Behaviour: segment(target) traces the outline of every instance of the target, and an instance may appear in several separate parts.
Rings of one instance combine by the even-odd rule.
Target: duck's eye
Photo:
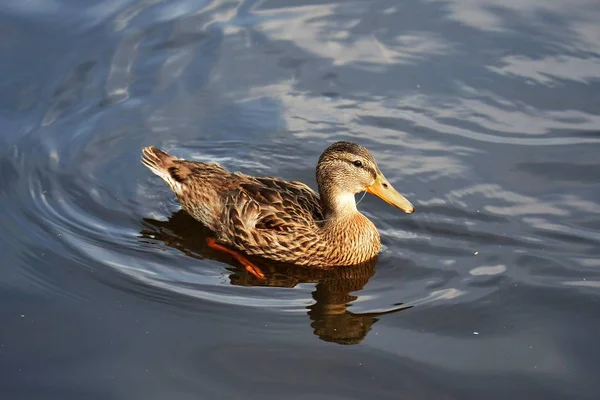
[[[357,160],[353,162],[353,165],[357,167],[362,167],[363,165],[363,163],[359,160]]]

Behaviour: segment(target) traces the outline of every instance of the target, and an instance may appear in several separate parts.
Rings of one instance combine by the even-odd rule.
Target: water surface
[[[461,0],[404,2],[386,1],[201,1],[195,0],[7,1],[0,4],[0,244],[3,256],[0,266],[0,393],[11,399],[249,398],[408,399],[598,399],[600,306],[600,8],[594,0],[535,2]],[[314,166],[322,150],[334,140],[355,140],[371,149],[390,182],[415,204],[417,212],[409,216],[368,195],[358,206],[380,229],[384,249],[375,262],[349,270],[319,272],[288,266],[266,267],[267,280],[256,280],[225,255],[212,253],[205,245],[206,230],[181,211],[169,188],[139,162],[141,148],[153,144],[184,158],[216,162],[232,170],[303,181],[315,188]]]

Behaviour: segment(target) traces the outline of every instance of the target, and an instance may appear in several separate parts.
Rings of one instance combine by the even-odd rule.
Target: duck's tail
[[[178,158],[171,155],[153,146],[143,148],[141,162],[155,174],[162,178],[171,188],[177,195],[182,194],[184,187],[181,177],[178,176],[177,172],[179,168],[177,164]]]

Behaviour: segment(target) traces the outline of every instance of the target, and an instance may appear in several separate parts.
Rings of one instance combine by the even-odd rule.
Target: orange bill
[[[376,196],[382,199],[388,203],[400,209],[409,214],[414,212],[414,207],[405,197],[395,190],[392,186],[382,174],[379,174],[374,183],[366,188],[367,192]]]

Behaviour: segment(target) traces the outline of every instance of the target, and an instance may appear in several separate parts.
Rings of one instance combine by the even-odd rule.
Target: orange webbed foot
[[[210,248],[227,253],[236,259],[239,263],[243,265],[247,271],[259,279],[265,279],[265,276],[262,272],[259,267],[254,264],[241,254],[222,245],[217,243],[213,238],[207,238],[207,243]]]

